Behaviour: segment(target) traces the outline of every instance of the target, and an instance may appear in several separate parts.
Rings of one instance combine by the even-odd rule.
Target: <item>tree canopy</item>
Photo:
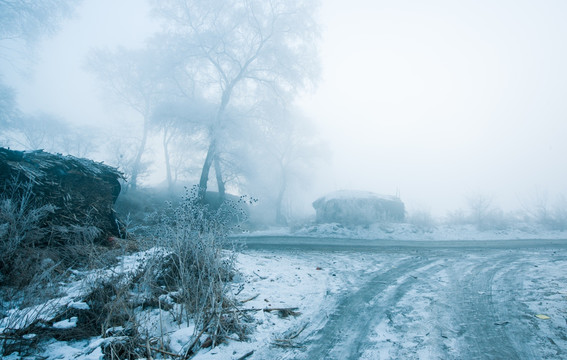
[[[229,107],[244,109],[253,107],[264,97],[275,97],[284,102],[290,102],[297,93],[315,80],[318,73],[318,62],[316,41],[318,36],[317,27],[313,17],[316,6],[314,1],[256,0],[245,1],[201,0],[176,1],[172,0],[153,0],[154,12],[163,20],[164,28],[160,42],[171,55],[178,73],[184,73],[190,81],[184,85],[216,106],[215,116],[207,128],[209,143],[199,182],[201,197],[206,192],[210,168],[214,164],[220,195],[224,188],[221,171],[219,155],[222,151],[219,134],[235,117],[227,115]]]
[[[42,36],[51,34],[58,30],[60,24],[63,19],[67,18],[72,14],[75,7],[81,0],[0,0],[0,40],[12,40],[19,39],[30,43],[35,41]]]

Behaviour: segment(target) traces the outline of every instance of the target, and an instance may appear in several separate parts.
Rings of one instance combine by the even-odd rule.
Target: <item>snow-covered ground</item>
[[[233,282],[233,295],[239,300],[244,302],[242,307],[244,311],[249,311],[253,318],[253,331],[248,340],[243,342],[231,340],[212,349],[203,349],[192,359],[228,359],[237,358],[251,351],[255,352],[255,359],[264,358],[268,352],[273,352],[277,342],[282,342],[286,346],[293,346],[303,332],[312,331],[314,326],[322,322],[321,314],[333,309],[336,294],[355,280],[359,271],[368,271],[362,261],[354,261],[346,254],[338,255],[331,258],[325,254],[310,253],[309,255],[296,253],[287,254],[263,252],[249,252],[238,255],[237,266],[239,273]],[[98,277],[116,273],[134,271],[137,263],[148,257],[147,252],[125,257],[121,264],[104,272],[86,273],[84,279],[69,283],[63,290],[64,295],[32,309],[12,310],[0,323],[0,333],[9,323],[12,328],[15,319],[27,319],[26,314],[38,312],[38,316],[48,324],[62,308],[87,306],[81,299],[89,285],[94,283]],[[151,311],[140,311],[137,315],[139,321],[157,332],[172,351],[181,353],[192,341],[193,327],[184,323],[178,325],[169,312],[155,309]],[[87,340],[73,341],[60,341],[52,340],[37,347],[39,357],[45,359],[71,359],[86,360],[103,359],[101,345],[106,341],[100,337],[95,337]],[[77,317],[70,318],[51,323],[53,328],[69,328],[77,325]],[[297,308],[292,315],[282,317],[278,311],[268,312],[261,310],[273,308]],[[13,360],[22,358],[17,352],[4,358]],[[338,275],[329,271],[331,268],[344,270]],[[290,334],[298,336],[288,340]],[[22,323],[19,327],[27,325]]]
[[[294,236],[324,238],[333,238],[399,240],[430,241],[475,240],[503,240],[526,239],[567,239],[567,231],[553,231],[534,224],[522,224],[502,230],[493,230],[479,231],[472,225],[438,225],[425,228],[405,223],[379,223],[366,227],[349,228],[336,223],[329,224],[318,224],[292,229],[285,227],[276,227],[248,233],[245,236]]]
[[[339,299],[346,294],[356,292],[364,279],[397,267],[403,262],[411,261],[408,254],[397,254],[393,258],[387,254],[368,255],[346,251],[318,252],[247,250],[237,256],[238,273],[232,285],[232,295],[242,303],[242,309],[252,316],[252,330],[246,341],[229,340],[212,349],[202,349],[192,358],[197,360],[214,359],[237,359],[252,352],[250,359],[293,358],[304,351],[308,338],[324,327],[329,317],[337,309]],[[446,240],[567,239],[565,232],[538,231],[534,226],[518,230],[480,232],[471,227],[438,226],[426,232],[408,224],[378,225],[365,229],[347,229],[336,224],[310,226],[294,231],[281,228],[247,234],[251,236],[302,236],[344,238],[408,240]],[[135,271],[140,263],[152,255],[151,251],[124,257],[120,264],[111,269],[89,273],[77,273],[74,280],[63,286],[62,295],[32,309],[10,310],[0,322],[0,334],[7,327],[24,327],[25,323],[14,320],[31,321],[25,317],[33,313],[55,329],[71,328],[77,325],[77,317],[52,321],[61,308],[81,308],[87,306],[81,299],[89,287],[97,278]],[[542,279],[556,287],[552,295],[543,295],[537,299],[546,299],[544,306],[534,297],[525,303],[533,313],[555,314],[549,325],[559,321],[567,282],[562,272],[567,262],[559,266],[539,259],[522,286],[536,295],[553,287],[541,288]],[[194,329],[190,324],[176,322],[170,312],[154,309],[137,312],[137,320],[165,343],[170,352],[182,353],[192,340]],[[62,341],[52,340],[38,344],[37,356],[29,359],[70,359],[87,360],[102,359],[103,355],[101,345],[107,340],[100,337],[77,341]],[[398,336],[381,321],[375,331],[375,341],[384,345],[381,351],[387,353],[393,337]],[[286,317],[277,311],[262,311],[274,308],[294,308],[293,312]],[[415,305],[411,290],[400,304]],[[431,315],[422,311],[412,315],[418,320]],[[22,358],[17,352],[4,358],[13,360]],[[442,281],[443,269],[438,270],[437,277]],[[447,343],[446,334],[441,334],[442,341]]]

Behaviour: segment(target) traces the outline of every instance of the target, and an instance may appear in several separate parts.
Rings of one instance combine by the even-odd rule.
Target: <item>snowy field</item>
[[[248,342],[230,341],[211,350],[203,349],[193,359],[228,359],[237,358],[253,350],[255,359],[261,359],[278,349],[277,343],[283,341],[285,347],[293,347],[301,334],[308,333],[323,322],[322,315],[333,308],[336,294],[355,282],[359,272],[369,271],[361,261],[352,259],[348,254],[341,254],[331,257],[323,253],[298,254],[255,252],[249,252],[238,255],[238,273],[233,284],[233,294],[239,300],[244,302],[243,310],[251,313],[254,319],[253,330]],[[31,309],[13,310],[0,323],[0,331],[9,326],[14,327],[14,319],[18,318],[24,321],[19,326],[23,327],[26,320],[26,315],[40,310],[39,318],[49,323],[62,308],[87,306],[81,299],[90,283],[100,276],[108,276],[113,273],[133,271],[137,267],[137,263],[147,257],[146,252],[126,257],[120,265],[103,273],[97,271],[87,275],[81,280],[68,284],[65,290],[67,294]],[[89,340],[70,342],[53,340],[38,347],[38,357],[30,358],[91,360],[102,359],[103,354],[100,347],[105,340],[97,336]],[[171,315],[164,311],[154,310],[150,312],[139,311],[138,316],[140,322],[146,322],[146,326],[159,330],[171,350],[181,352],[192,340],[193,328],[187,324],[177,325]],[[71,318],[52,323],[53,328],[76,327],[77,318]],[[277,311],[262,311],[270,308],[297,308],[293,315],[283,316]],[[19,353],[14,353],[5,359],[21,359]],[[297,338],[286,340],[289,334],[299,333]]]
[[[216,347],[202,349],[191,359],[390,359],[394,358],[419,359],[497,358],[510,355],[528,359],[553,359],[567,357],[567,253],[565,246],[538,249],[536,244],[534,248],[488,249],[377,249],[369,252],[349,251],[244,250],[237,258],[238,273],[232,284],[232,295],[242,303],[241,309],[252,317],[247,341],[230,339]],[[117,267],[103,271],[75,274],[75,280],[65,284],[62,296],[31,309],[10,310],[0,322],[0,328],[19,326],[13,319],[26,319],[26,314],[37,313],[52,328],[69,328],[77,325],[77,317],[53,321],[54,315],[62,308],[80,308],[88,305],[82,301],[86,288],[99,277],[133,270],[152,253],[145,252],[125,257]],[[437,240],[462,239],[471,240],[480,239],[565,238],[564,233],[495,232],[489,233],[468,232],[456,233],[443,229],[419,235],[406,226],[378,230],[374,228],[352,232],[330,225],[292,233],[317,237],[381,238],[386,233],[387,239],[424,240],[424,235]],[[194,329],[190,324],[178,323],[167,310],[140,310],[135,314],[138,321],[172,353],[182,353],[191,341]],[[103,359],[101,347],[107,339],[96,337],[79,341],[50,341],[37,344],[37,356],[28,359]],[[273,230],[254,235],[292,235],[290,231]],[[13,360],[22,358],[17,352],[5,358]]]

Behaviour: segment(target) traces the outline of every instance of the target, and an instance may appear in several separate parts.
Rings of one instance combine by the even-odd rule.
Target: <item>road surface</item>
[[[330,258],[339,253],[363,259],[373,271],[362,272],[356,277],[356,281],[336,295],[335,304],[331,311],[321,314],[319,323],[311,325],[303,335],[300,349],[282,349],[274,358],[299,359],[567,359],[567,241],[557,240],[422,242],[376,241],[266,237],[247,239],[247,248],[252,251],[300,252],[308,256],[310,252],[325,253]],[[338,264],[329,270],[335,277],[348,270]]]

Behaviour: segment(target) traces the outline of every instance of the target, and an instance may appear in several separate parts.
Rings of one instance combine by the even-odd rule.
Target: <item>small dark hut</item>
[[[400,222],[404,220],[405,216],[405,208],[404,204],[398,197],[381,195],[363,191],[357,191],[341,190],[329,194],[316,200],[313,205],[316,211],[316,221],[319,223],[339,223],[346,226],[365,226],[382,221],[389,221]]]
[[[86,159],[47,153],[41,150],[35,151],[15,151],[0,147],[0,197],[14,196],[14,191],[24,191],[26,184],[31,184],[31,191],[34,202],[40,205],[50,204],[56,207],[54,211],[45,222],[43,226],[53,228],[88,227],[95,227],[99,230],[98,241],[105,239],[110,236],[119,236],[119,229],[113,206],[121,190],[120,180],[124,177],[118,170],[105,164]]]

